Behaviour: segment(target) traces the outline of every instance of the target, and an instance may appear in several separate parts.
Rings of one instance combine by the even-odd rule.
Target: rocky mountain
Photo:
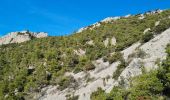
[[[12,32],[0,38],[0,45],[5,44],[15,43],[19,43],[23,42],[28,41],[34,38],[43,38],[48,36],[48,34],[44,32],[34,33],[36,32],[23,31],[19,31],[21,32]]]
[[[166,51],[166,47],[170,42],[170,28],[156,36],[148,42],[144,44],[138,43],[140,42],[135,43],[131,46],[125,49],[121,52],[125,61],[129,63],[126,67],[120,74],[120,76],[118,76],[117,80],[112,78],[114,71],[115,73],[118,68],[120,63],[119,61],[109,64],[109,62],[104,62],[104,60],[103,59],[99,59],[95,61],[96,67],[97,65],[96,69],[88,72],[80,72],[75,74],[73,73],[67,73],[64,75],[69,76],[73,76],[79,84],[79,86],[76,90],[71,87],[61,91],[56,87],[58,86],[49,86],[42,89],[43,93],[45,92],[44,96],[39,99],[42,100],[55,100],[56,98],[60,100],[66,100],[68,94],[72,95],[79,96],[79,100],[90,100],[90,96],[93,92],[97,91],[98,88],[102,88],[106,93],[110,93],[114,86],[119,86],[122,81],[123,81],[123,85],[126,89],[130,87],[130,79],[137,76],[141,75],[143,72],[144,74],[143,69],[147,72],[158,68],[158,64],[155,62],[159,59],[160,62],[166,59],[167,54]],[[86,82],[86,81],[87,75],[90,80],[91,78],[90,82]]]
[[[128,15],[121,17],[109,17],[88,27],[82,28],[75,33],[68,36],[54,37],[47,37],[47,33],[17,32],[3,37],[1,41],[6,38],[6,41],[0,44],[15,43],[10,45],[0,45],[0,100],[68,100],[165,100],[170,98],[170,58],[170,10],[157,10],[155,11],[150,11],[143,14],[133,15]],[[33,38],[42,38],[40,39],[31,39]]]

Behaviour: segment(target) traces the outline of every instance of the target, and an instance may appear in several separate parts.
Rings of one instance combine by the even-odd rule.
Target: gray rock
[[[14,43],[20,43],[31,40],[33,38],[43,38],[48,36],[47,33],[43,32],[36,33],[34,32],[25,31],[21,31],[19,32],[12,32],[0,38],[0,45]]]

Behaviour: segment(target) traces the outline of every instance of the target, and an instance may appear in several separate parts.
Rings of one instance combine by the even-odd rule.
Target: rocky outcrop
[[[133,16],[129,14],[123,17],[116,16],[114,17],[108,17],[102,20],[87,27],[80,28],[76,33],[80,33],[88,29],[92,30],[93,29],[100,26],[102,22],[103,23],[107,23],[123,18],[127,18],[131,16]],[[138,19],[142,19],[141,20],[145,18],[145,15],[157,14],[163,12],[163,10],[158,9],[158,10],[146,12],[145,14],[141,14]]]
[[[137,18],[141,20],[145,18],[144,14],[140,14],[140,17]]]
[[[0,38],[0,45],[5,44],[16,43],[20,43],[31,40],[31,39],[36,38],[43,38],[48,36],[48,34],[44,32],[38,32],[40,33],[25,31],[21,31],[19,32],[12,32],[8,34],[7,35]]]
[[[120,19],[120,17],[109,17],[107,18],[106,18],[98,22],[91,25],[87,27],[80,28],[76,33],[80,33],[88,29],[93,30],[95,28],[100,26],[102,22],[103,23],[106,23]],[[126,17],[126,18],[130,16],[128,15],[124,17]]]
[[[74,88],[67,88],[63,90],[61,90],[57,89],[57,86],[49,86],[41,90],[44,94],[40,97],[40,100],[56,100],[56,98],[59,100],[65,100],[67,99],[67,95],[75,96],[79,96],[79,100],[90,100],[90,95],[100,87],[108,93],[112,90],[113,87],[122,84],[125,88],[129,88],[131,78],[140,75],[144,72],[148,72],[152,70],[158,69],[158,65],[156,63],[157,60],[163,61],[166,57],[166,54],[165,49],[168,43],[170,43],[170,28],[158,35],[156,35],[153,39],[148,42],[144,43],[140,43],[139,41],[135,43],[121,52],[125,61],[127,65],[125,69],[119,74],[118,80],[113,79],[113,74],[118,68],[117,69],[118,66],[121,62],[118,61],[111,64],[107,61],[104,62],[102,58],[94,61],[92,62],[93,64],[96,68],[93,70],[85,72],[80,72],[76,74],[72,73],[73,72],[66,73],[66,76],[73,76],[75,80],[79,83],[77,87],[73,89]],[[106,48],[108,45],[116,45],[116,39],[117,38],[113,37],[111,38],[107,38],[103,40],[103,44],[104,44]],[[145,14],[153,14],[160,13],[163,11],[161,10],[157,10],[155,11],[147,12],[147,13],[139,15],[138,19],[142,19],[141,20],[145,18]],[[79,56],[84,56],[87,52],[81,49],[77,49],[79,50],[74,50],[74,53]],[[119,17],[110,17],[100,21],[106,23],[116,20],[121,18]],[[89,28],[92,29],[96,27],[100,26],[101,23],[97,23],[89,27],[83,28],[78,32],[81,32]],[[86,44],[91,45],[95,45],[93,40],[90,40],[86,42]],[[145,34],[151,30],[151,28],[147,28],[143,33]],[[155,26],[159,25],[160,21],[156,21],[158,22],[155,22]],[[124,17],[130,17],[130,15],[128,15]]]
[[[156,21],[158,22],[155,22],[155,26],[158,26],[160,23],[160,21]]]
[[[163,33],[158,35],[154,38],[148,42],[144,44],[142,44],[138,42],[126,49],[121,52],[122,53],[125,60],[128,64],[127,66],[122,72],[118,78],[118,80],[115,80],[112,78],[113,74],[117,69],[117,66],[121,63],[119,62],[115,62],[111,64],[108,63],[110,62],[104,62],[102,58],[95,61],[93,63],[96,67],[97,68],[93,70],[88,72],[81,72],[76,74],[72,73],[67,73],[68,76],[73,76],[74,78],[79,84],[76,88],[76,89],[71,88],[67,88],[63,90],[62,91],[57,89],[57,86],[50,86],[43,89],[42,90],[44,94],[44,95],[40,97],[40,100],[56,100],[56,98],[59,100],[67,100],[66,95],[70,95],[74,96],[78,95],[79,96],[79,100],[90,100],[90,95],[100,87],[108,93],[112,90],[113,87],[118,85],[120,84],[127,88],[129,87],[129,83],[131,78],[137,76],[141,74],[145,71],[147,72],[148,71],[156,69],[157,67],[156,63],[155,63],[159,58],[161,62],[163,60],[166,58],[166,54],[165,49],[167,44],[170,43],[170,28],[163,32]],[[133,53],[141,53],[139,52],[143,52],[147,53],[141,57],[140,56],[131,56]],[[129,59],[130,55],[132,60],[129,60],[130,58]],[[87,80],[91,80],[89,81],[87,83]],[[122,82],[124,83],[122,85],[121,81]]]
[[[77,49],[79,50],[74,50],[74,53],[79,56],[81,56],[85,55],[86,51],[85,51],[81,49]]]
[[[110,39],[111,38],[106,38],[103,42],[105,47],[106,47],[110,44],[114,46],[115,44],[116,46],[116,39],[117,38],[113,37]]]
[[[157,9],[157,10],[145,12],[147,13],[144,13],[148,15],[155,14],[163,12],[163,10]]]
[[[124,70],[119,77],[118,81],[120,82],[123,81],[123,85],[126,89],[127,87],[128,89],[129,85],[130,78],[137,76],[141,74],[142,74],[142,69],[141,71],[142,67],[142,60],[140,58],[136,58],[132,60],[129,64]]]
[[[150,31],[151,29],[152,28],[149,28],[145,29],[143,33],[145,34],[146,33]]]
[[[81,72],[76,74],[72,73],[67,73],[67,76],[73,76],[75,80],[79,83],[79,85],[76,89],[68,88],[64,90],[61,91],[57,89],[57,86],[50,86],[46,88],[45,88],[41,90],[45,90],[44,95],[45,96],[40,97],[40,100],[56,100],[57,97],[57,100],[67,100],[66,95],[70,94],[71,95],[77,95],[79,96],[79,100],[90,100],[90,95],[100,87],[107,92],[110,92],[113,87],[113,86],[117,85],[117,82],[114,81],[114,79],[112,79],[112,75],[115,70],[116,72],[117,66],[118,66],[120,62],[116,62],[110,65],[109,64],[108,62],[103,62],[103,60],[101,59],[99,59],[93,62],[96,64],[94,65],[99,67],[94,70],[89,72]],[[87,81],[88,80],[90,81]]]
[[[34,33],[36,38],[43,38],[48,36],[48,34],[44,32],[40,32],[38,33]]]
[[[109,38],[105,38],[107,39],[103,41],[105,47],[107,47],[109,43]]]
[[[95,23],[87,27],[80,28],[76,33],[80,33],[83,32],[83,31],[88,29],[93,30],[95,28],[100,26],[101,24],[102,23],[99,22]]]
[[[87,41],[86,44],[90,45],[94,45],[94,44],[93,40],[89,40],[91,41]]]
[[[119,17],[108,17],[104,19],[100,22],[107,22],[105,23],[112,21],[114,21],[121,18]]]
[[[138,42],[138,43],[133,44],[133,45],[126,49],[121,52],[123,54],[123,58],[125,59],[126,62],[128,60],[128,56],[133,53],[134,53],[137,48],[142,44]]]
[[[129,79],[131,78],[139,75],[143,73],[141,72],[144,71],[148,72],[152,70],[157,69],[158,65],[157,66],[156,61],[159,59],[161,61],[165,59],[166,59],[167,54],[166,53],[166,49],[165,49],[168,43],[170,43],[170,28],[158,35],[153,39],[146,43],[142,45],[141,45],[138,43],[133,45],[127,49],[122,52],[124,54],[124,58],[126,61],[130,61],[129,60],[128,56],[135,52],[135,51],[140,49],[141,50],[146,53],[145,57],[143,58],[138,57],[134,57],[129,64],[124,70],[119,77],[119,79],[118,81],[124,80],[124,84],[127,89],[129,85]]]
[[[79,33],[84,32],[82,31],[89,29],[86,27],[82,27],[84,28],[80,28],[76,33]]]
[[[112,37],[111,41],[111,45],[114,45],[112,46],[116,45],[116,41],[117,42],[115,37]]]

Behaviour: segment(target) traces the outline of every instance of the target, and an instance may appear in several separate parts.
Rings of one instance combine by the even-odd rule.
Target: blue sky
[[[0,35],[4,35],[9,32],[15,31],[28,30],[37,32],[42,31],[48,32],[51,36],[65,35],[77,30],[82,27],[92,24],[105,18],[111,16],[121,16],[129,14],[133,14],[142,13],[151,10],[158,9],[166,9],[170,8],[170,1],[168,0],[0,0]]]

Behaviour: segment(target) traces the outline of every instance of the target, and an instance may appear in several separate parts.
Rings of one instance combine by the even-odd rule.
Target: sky
[[[170,0],[0,0],[0,36],[7,34],[7,33],[16,31],[29,30],[35,32],[46,32],[51,36],[56,36],[67,35],[72,33],[79,29],[79,28],[84,27],[99,21],[107,17],[122,16],[129,14],[134,14],[143,13],[147,11],[158,9],[166,9],[170,8]]]

